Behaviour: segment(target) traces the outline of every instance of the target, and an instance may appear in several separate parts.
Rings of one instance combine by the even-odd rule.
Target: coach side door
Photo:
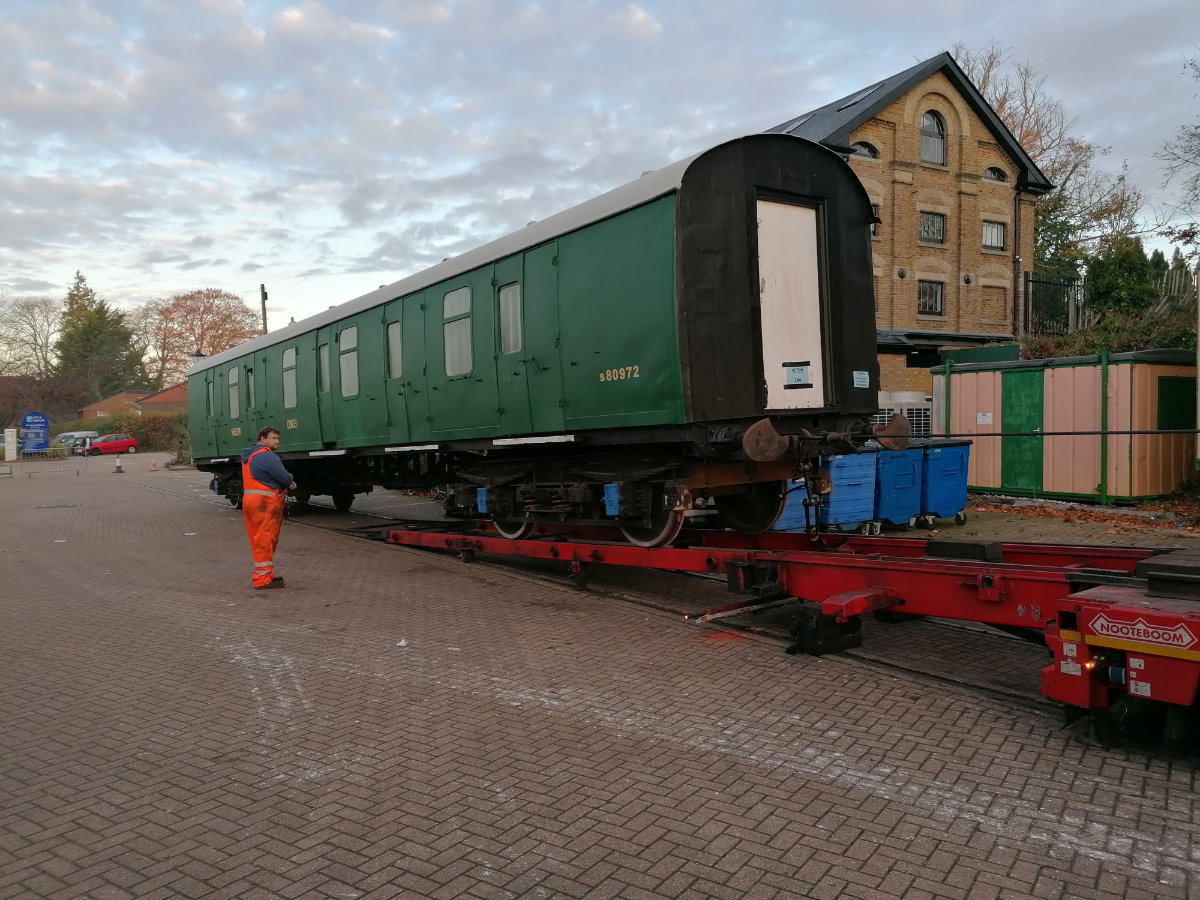
[[[524,339],[523,256],[518,256],[497,263],[494,267],[493,286],[493,304],[495,312],[495,357],[501,431],[509,436],[529,434],[532,429],[529,390],[529,366]]]
[[[329,444],[336,441],[337,429],[332,390],[332,356],[334,352],[334,335],[332,326],[326,326],[317,330],[315,367],[316,371],[316,408],[320,438],[323,444]]]
[[[385,354],[383,362],[384,390],[387,408],[388,426],[388,442],[398,444],[410,443],[410,433],[408,417],[408,391],[405,384],[406,366],[419,365],[419,360],[409,359],[405,352],[404,337],[405,330],[404,313],[404,298],[399,298],[388,304],[384,310],[383,319]]]
[[[522,293],[523,347],[519,355],[525,359],[525,367],[528,374],[528,391],[531,419],[531,431],[535,433],[560,433],[564,427],[564,408],[562,364],[560,350],[558,291],[558,243],[553,242],[530,250],[524,254]]]
[[[499,431],[498,396],[496,384],[494,311],[490,270],[462,274],[425,292],[425,328],[428,353],[426,373],[433,440],[449,440],[492,435]]]

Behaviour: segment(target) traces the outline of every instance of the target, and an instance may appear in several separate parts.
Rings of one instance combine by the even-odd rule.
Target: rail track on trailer
[[[992,627],[1046,647],[1038,676],[1042,700],[1061,705],[1068,723],[1087,717],[1090,734],[1100,744],[1160,745],[1175,756],[1200,753],[1200,717],[1196,708],[1200,680],[1200,551],[1163,551],[1149,548],[991,542],[974,540],[769,532],[754,536],[714,530],[688,530],[672,547],[642,548],[624,543],[609,530],[578,528],[533,539],[511,540],[474,525],[449,522],[395,522],[362,528],[390,544],[451,552],[467,562],[480,557],[552,562],[561,565],[572,582],[582,586],[598,566],[649,572],[699,573],[724,580],[733,595],[728,602],[689,612],[686,617],[700,624],[770,610],[790,615],[788,652],[818,655],[860,648],[865,614],[889,620],[926,617]]]

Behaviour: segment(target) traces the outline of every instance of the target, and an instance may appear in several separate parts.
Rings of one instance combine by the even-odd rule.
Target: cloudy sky
[[[1115,171],[1127,159],[1134,179],[1162,207],[1160,145],[1200,111],[1199,84],[1184,75],[1184,59],[1200,56],[1199,0],[1041,0],[816,3],[803,0],[293,0],[0,0],[0,296],[63,295],[78,268],[100,295],[123,307],[202,286],[228,289],[257,306],[259,283],[267,284],[272,329],[362,294],[732,136],[763,130],[962,43],[980,47],[993,40],[1041,70],[1086,139],[1112,149],[1105,163]]]

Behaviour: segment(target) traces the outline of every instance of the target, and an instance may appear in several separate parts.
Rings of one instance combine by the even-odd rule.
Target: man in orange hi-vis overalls
[[[274,575],[274,555],[284,514],[287,491],[297,486],[275,452],[280,442],[280,432],[274,426],[266,426],[259,431],[256,444],[242,452],[243,514],[254,562],[252,585],[256,589],[271,589],[284,587],[284,579]]]

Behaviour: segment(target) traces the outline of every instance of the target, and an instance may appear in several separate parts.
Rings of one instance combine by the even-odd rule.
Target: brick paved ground
[[[689,625],[656,610],[588,596],[516,573],[288,524],[277,555],[287,590],[254,595],[240,514],[208,495],[197,472],[150,471],[146,455],[124,458],[125,475],[94,459],[87,470],[0,480],[0,897],[862,897],[1189,897],[1200,892],[1197,779],[1192,769],[1083,746],[1059,729],[1057,718],[969,691],[888,674],[856,659],[789,657],[751,635]]]

